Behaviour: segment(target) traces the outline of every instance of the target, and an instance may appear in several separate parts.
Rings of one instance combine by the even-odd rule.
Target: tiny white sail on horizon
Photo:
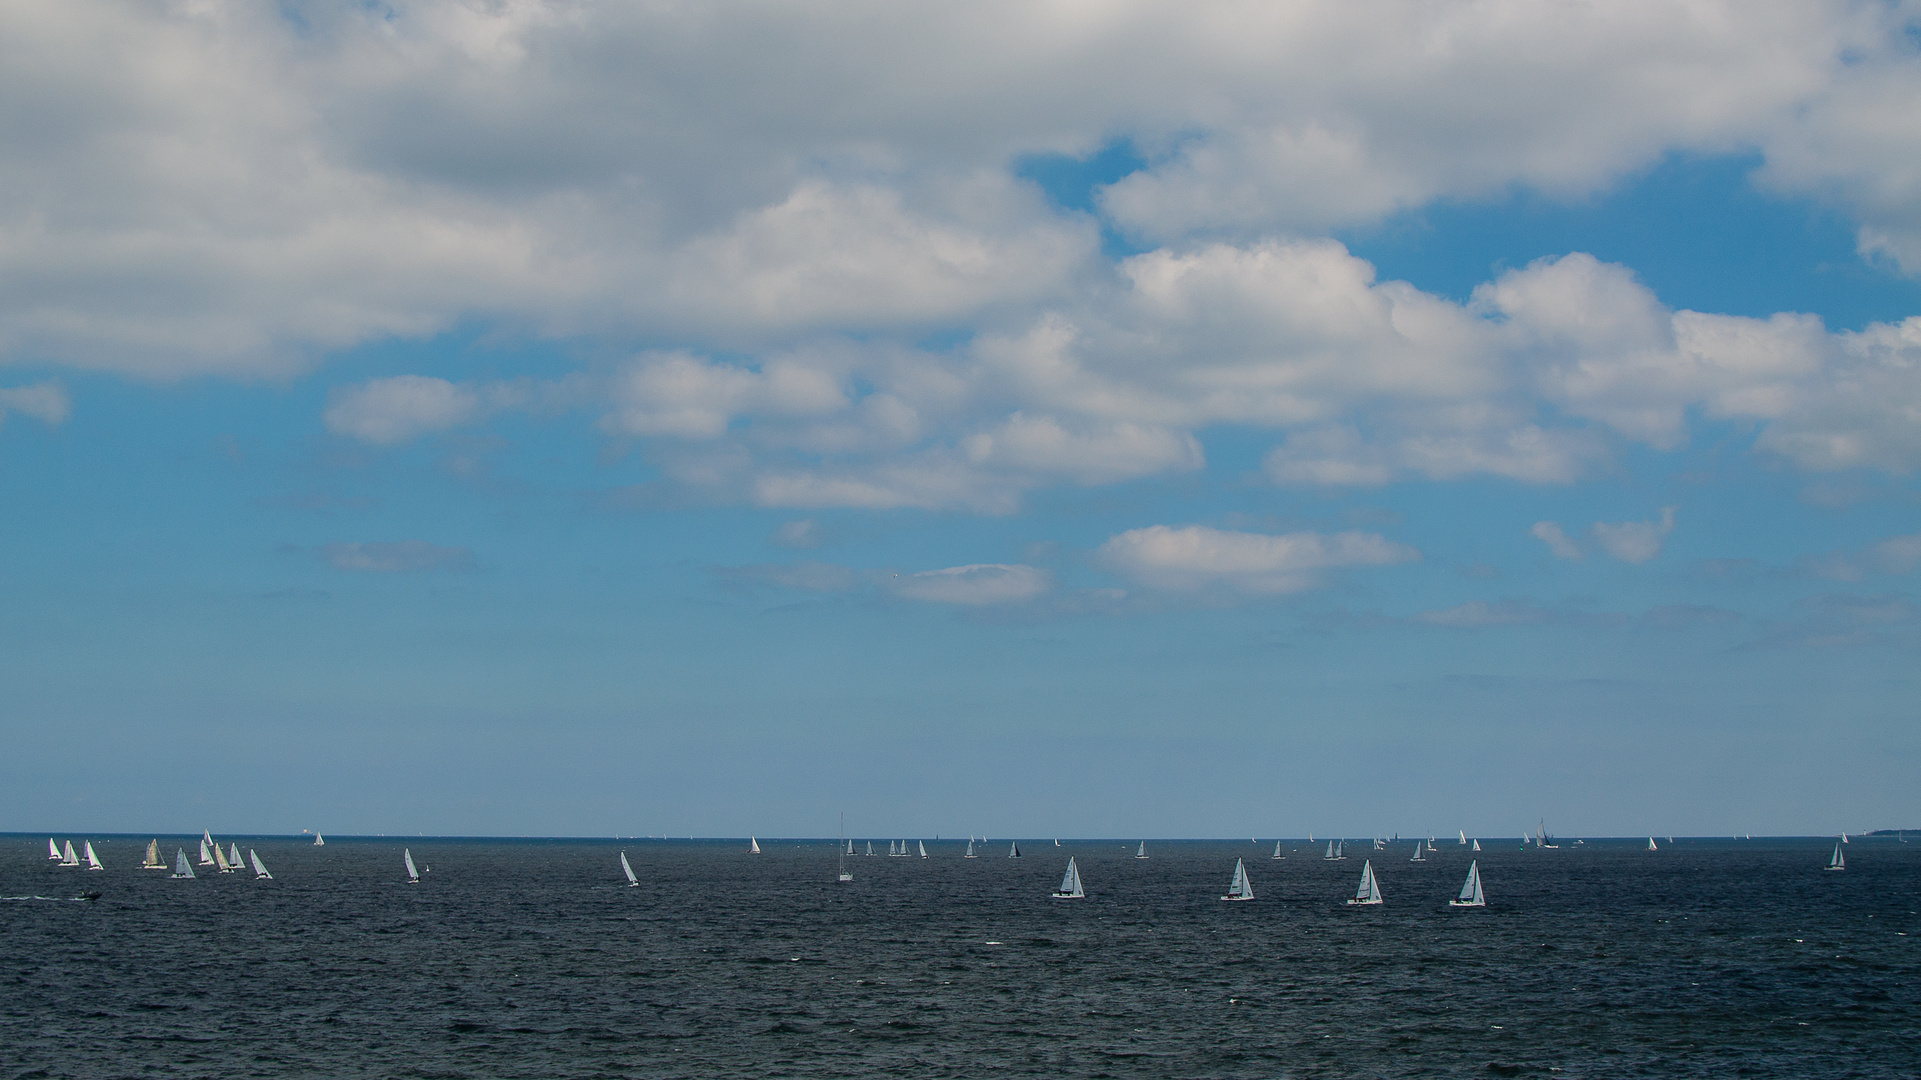
[[[750,836],[750,844],[749,853],[757,855],[762,853],[758,845],[756,837]]]
[[[1410,861],[1425,861],[1424,855],[1426,850],[1423,844],[1417,840],[1413,855]]]
[[[929,858],[923,842],[917,841],[917,845],[920,858],[925,859]]]
[[[1471,850],[1474,852],[1480,852],[1481,848],[1477,839],[1471,841]]]
[[[49,837],[49,859],[55,861],[60,861],[63,857],[59,847],[55,839]]]
[[[1371,859],[1365,863],[1355,898],[1345,901],[1349,905],[1378,905],[1384,902],[1374,873],[1371,867]]]
[[[1658,848],[1654,838],[1651,835],[1648,839],[1646,851],[1656,851]]]
[[[1450,907],[1485,907],[1485,901],[1478,869],[1478,860],[1471,862],[1469,873],[1457,898],[1449,901]]]
[[[1018,858],[1022,857],[1017,841],[1011,841],[1010,846],[1009,858]]]
[[[80,861],[70,840],[64,843],[63,854],[60,865],[65,866],[80,866]]]
[[[266,879],[271,881],[272,877],[259,858],[256,850],[249,848],[249,854],[252,868],[256,876],[256,880]]]
[[[243,863],[238,849],[237,842],[231,842],[228,863],[237,871],[245,868],[245,864]]]
[[[1459,843],[1464,846],[1469,842],[1465,835],[1464,830],[1461,829]]]
[[[403,856],[405,867],[409,877],[409,883],[419,883],[421,879],[414,862],[411,857],[410,849],[403,848]]]
[[[1840,871],[1845,870],[1845,857],[1840,844],[1837,843],[1830,861],[1826,869],[1830,871]]]
[[[321,834],[316,833],[314,842],[314,846],[324,846],[325,843],[324,838]]]
[[[164,862],[160,857],[157,839],[150,840],[141,868],[150,869],[166,869]]]
[[[840,837],[845,843],[844,851],[837,845],[838,876],[836,880],[840,883],[848,883],[853,881],[853,876],[846,868],[845,857],[854,854],[853,841],[845,839],[844,811],[840,815]]]
[[[624,874],[627,879],[629,887],[637,887],[639,883],[637,877],[630,864],[623,850],[620,854],[620,863]]]
[[[89,840],[85,842],[85,857],[89,870],[104,870],[104,867],[98,858]]]
[[[1137,859],[1148,859],[1149,857],[1145,850],[1145,845],[1144,840],[1139,843],[1135,857]]]
[[[183,850],[177,848],[177,857],[174,871],[170,876],[175,879],[191,879],[196,876]]]
[[[977,858],[974,848],[974,840],[970,837],[964,858]]]
[[[1220,899],[1224,901],[1245,901],[1254,899],[1254,893],[1242,859],[1237,858],[1236,866],[1230,883],[1230,887],[1227,895],[1223,895]]]
[[[1285,859],[1282,849],[1282,842],[1277,840],[1275,846],[1274,852],[1271,858],[1276,860]]]
[[[213,866],[217,864],[212,852],[218,850],[212,839],[209,830],[203,830],[203,835],[201,842],[199,865],[204,866]]]
[[[1052,894],[1054,898],[1084,898],[1085,895],[1075,859],[1071,856],[1059,889]]]

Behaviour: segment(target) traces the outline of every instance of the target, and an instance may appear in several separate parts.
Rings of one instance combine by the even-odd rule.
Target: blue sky
[[[1595,12],[1379,2],[1243,12],[1155,6],[803,15],[749,4],[632,10],[416,3],[375,11],[107,8],[11,15],[8,42],[61,63],[2,62],[0,254],[0,719],[8,739],[0,828],[43,831],[775,835],[850,830],[880,836],[1511,834],[1541,819],[1563,834],[1830,832],[1914,824],[1921,547],[1921,171],[1913,13],[1891,5],[1653,4]]]

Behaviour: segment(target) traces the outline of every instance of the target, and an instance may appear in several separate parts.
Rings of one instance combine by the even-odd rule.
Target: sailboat
[[[1479,853],[1482,850],[1478,842],[1478,839],[1471,841],[1471,851]]]
[[[252,868],[256,876],[256,880],[267,879],[271,880],[272,876],[258,857],[256,850],[250,848],[249,852]]]
[[[1437,841],[1435,837],[1430,836],[1427,841],[1427,850],[1431,852],[1437,852],[1438,850],[1435,845]]]
[[[60,861],[63,856],[57,843],[53,838],[49,838],[49,859],[55,861]]]
[[[1845,831],[1841,836],[1841,843],[1846,844],[1850,842],[1848,834]]]
[[[1845,857],[1841,849],[1841,844],[1837,843],[1831,860],[1826,869],[1832,871],[1841,871],[1846,869]]]
[[[1424,861],[1425,849],[1423,845],[1417,840],[1413,855],[1410,861]]]
[[[838,850],[838,882],[844,883],[853,882],[853,876],[846,868],[845,860],[846,856],[853,853],[853,844],[849,839],[845,844],[844,850]],[[844,812],[841,816],[840,834],[844,841]]]
[[[1559,845],[1550,842],[1544,831],[1544,820],[1537,826],[1536,841],[1536,847],[1543,849],[1558,849]]]
[[[1022,857],[1017,840],[1010,842],[1010,849],[1009,858],[1018,858]]]
[[[1450,907],[1486,907],[1478,867],[1478,860],[1471,862],[1469,873],[1457,899],[1449,900]]]
[[[148,869],[167,869],[159,854],[157,839],[150,840],[142,867]]]
[[[865,848],[865,856],[870,857],[875,855],[873,848],[872,841],[867,841]]]
[[[1462,831],[1461,829],[1459,843],[1465,846],[1468,842],[1463,829]]]
[[[1084,898],[1085,895],[1075,859],[1071,857],[1060,886],[1052,895],[1055,898]]]
[[[62,866],[79,866],[80,862],[70,840],[64,842],[64,849],[62,858],[60,864]]]
[[[1648,839],[1646,851],[1654,851],[1659,850],[1653,837],[1651,835]]]
[[[630,887],[637,887],[639,884],[637,877],[630,864],[623,850],[620,854],[620,862],[622,870],[628,881]]]
[[[203,834],[200,847],[198,864],[202,866],[212,866],[217,864],[212,851],[216,850],[209,836]]]
[[[1139,843],[1135,857],[1137,859],[1147,859],[1150,857],[1145,851],[1145,845],[1144,840]]]
[[[1237,858],[1236,866],[1231,880],[1228,894],[1221,897],[1222,901],[1245,901],[1254,899],[1254,893],[1242,860]]]
[[[1058,848],[1062,846],[1058,838],[1054,839],[1054,845]]]
[[[219,873],[230,873],[234,868],[228,861],[224,852],[215,844],[212,850]]]
[[[1336,858],[1334,841],[1328,841],[1326,853],[1324,856],[1324,861],[1332,861]]]
[[[177,848],[177,857],[174,871],[170,876],[175,879],[191,879],[196,876],[183,850]]]
[[[324,837],[320,834],[316,833],[315,837],[314,846],[324,846],[325,844]]]
[[[974,840],[970,837],[964,858],[977,858],[974,848]]]
[[[95,853],[90,841],[85,841],[85,855],[89,870],[103,870],[104,867]]]
[[[917,841],[917,846],[920,858],[925,859],[929,858],[928,854],[925,849],[924,842]]]
[[[420,883],[420,875],[416,868],[409,849],[403,849],[403,856],[405,867],[409,877],[409,883]]]
[[[750,845],[748,853],[757,855],[762,853],[757,843],[757,838],[750,836]]]
[[[1277,840],[1274,852],[1271,858],[1277,860],[1284,859],[1285,857],[1282,852],[1282,845],[1281,841]]]
[[[1386,844],[1384,840],[1378,837],[1373,840],[1373,850],[1381,851],[1386,849]]]
[[[1384,903],[1369,859],[1365,864],[1355,897],[1346,901],[1346,905],[1378,905]]]
[[[229,861],[230,866],[236,871],[244,869],[246,865],[242,862],[236,841],[230,844]]]

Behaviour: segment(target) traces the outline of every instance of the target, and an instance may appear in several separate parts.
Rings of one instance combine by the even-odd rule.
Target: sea
[[[1325,840],[1260,841],[1149,841],[1142,860],[1135,840],[1021,840],[1022,859],[997,839],[963,859],[965,841],[925,840],[928,858],[847,857],[852,883],[839,883],[834,839],[706,841],[555,839],[217,838],[257,852],[273,879],[196,867],[193,881],[138,867],[150,836],[90,836],[106,870],[65,869],[47,860],[45,836],[0,838],[0,1077],[528,1077],[1921,1077],[1921,840],[1866,836],[1846,845],[1846,871],[1827,872],[1834,838],[1704,838],[1562,841],[1552,851],[1486,837],[1478,854],[1451,840],[1415,863],[1412,842],[1346,841],[1344,861],[1325,859]],[[1487,907],[1450,909],[1473,859],[1479,861]],[[1369,860],[1385,901],[1374,908],[1347,905]],[[1222,903],[1236,860],[1245,860],[1256,900]],[[1086,899],[1052,899],[1070,856],[1080,868]],[[164,836],[163,855],[197,854],[198,837]],[[424,870],[420,884],[406,882],[403,849]],[[624,850],[640,881],[629,888],[618,861]]]

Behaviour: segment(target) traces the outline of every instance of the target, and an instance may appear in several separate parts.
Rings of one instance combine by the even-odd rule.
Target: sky
[[[1444,835],[1824,834],[1921,823],[1921,4],[1887,2],[1444,2],[843,4],[187,1],[0,8],[0,739],[0,831],[812,836],[922,837]]]

